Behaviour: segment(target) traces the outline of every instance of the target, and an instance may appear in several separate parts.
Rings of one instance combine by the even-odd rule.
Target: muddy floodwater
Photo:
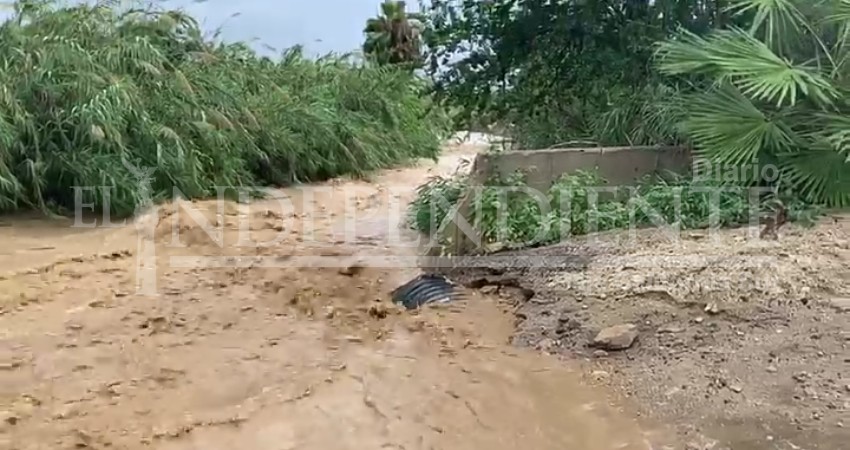
[[[153,247],[139,239],[135,227],[76,229],[61,219],[5,218],[0,231],[0,443],[2,449],[232,449],[273,450],[296,449],[654,449],[671,442],[668,432],[635,414],[635,408],[615,391],[588,383],[578,366],[532,349],[519,349],[510,344],[515,324],[509,299],[470,292],[467,300],[410,314],[391,305],[387,293],[419,272],[413,267],[339,269],[368,255],[416,256],[417,247],[388,245],[388,236],[396,232],[415,238],[381,210],[387,189],[402,193],[401,206],[412,198],[415,187],[435,173],[451,173],[462,159],[480,149],[463,146],[452,149],[437,163],[378,174],[370,181],[339,181],[325,184],[325,193],[313,199],[310,210],[282,211],[275,197],[246,205],[229,204],[217,218],[215,201],[184,204],[224,227],[224,245],[218,245],[179,206],[163,205],[147,219],[154,233]],[[173,267],[171,256],[241,256],[283,261],[295,254],[340,259],[340,267],[299,267],[282,264],[234,267]],[[346,231],[344,193],[355,185],[363,197],[355,202],[354,240],[339,238]],[[277,245],[259,248],[234,246],[241,225],[259,242],[286,235]],[[153,275],[156,282],[156,298],[138,293],[137,280]],[[303,208],[303,189],[276,192]],[[316,224],[311,239],[304,239],[303,223]],[[171,246],[175,228],[184,247]],[[139,271],[140,248],[149,264]]]

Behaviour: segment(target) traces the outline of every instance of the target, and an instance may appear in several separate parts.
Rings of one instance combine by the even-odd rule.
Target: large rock
[[[630,324],[622,324],[603,329],[597,334],[592,343],[593,346],[602,349],[612,351],[628,349],[634,344],[638,336],[637,326]]]

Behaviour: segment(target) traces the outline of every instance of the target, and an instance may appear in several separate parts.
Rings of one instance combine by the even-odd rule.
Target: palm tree
[[[773,164],[779,169],[781,186],[791,189],[806,200],[834,207],[850,207],[850,0],[731,0],[728,9],[733,15],[749,17],[751,25],[746,29],[731,27],[717,30],[703,37],[685,31],[660,45],[657,53],[659,69],[664,73],[704,81],[705,88],[688,98],[685,104],[688,114],[682,125],[701,156],[716,164],[739,166],[745,164]]]
[[[381,14],[377,17],[368,19],[364,31],[366,39],[363,45],[363,53],[373,58],[380,64],[410,64],[417,66],[421,63],[420,34],[422,24],[419,14],[406,14],[404,1],[394,1],[386,0],[381,5]]]

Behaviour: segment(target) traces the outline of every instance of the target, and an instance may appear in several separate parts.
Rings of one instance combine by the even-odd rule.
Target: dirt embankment
[[[605,233],[575,244],[515,252],[515,260],[549,257],[575,261],[575,268],[567,270],[517,268],[504,270],[470,269],[452,271],[455,277],[491,292],[525,290],[526,301],[518,303],[514,312],[518,329],[513,342],[582,361],[600,383],[612,386],[641,406],[642,414],[674,423],[691,448],[840,450],[850,442],[850,232],[850,216],[827,217],[811,229],[789,226],[777,242],[751,239],[750,229],[723,230],[709,236],[707,232],[683,232],[678,240],[658,230],[642,230],[632,239],[622,232]],[[609,335],[597,336],[602,329]]]

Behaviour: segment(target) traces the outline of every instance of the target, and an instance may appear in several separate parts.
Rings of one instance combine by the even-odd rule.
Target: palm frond
[[[684,129],[693,140],[701,156],[708,158],[714,162],[730,167],[756,163],[762,155],[788,152],[797,144],[798,138],[789,126],[777,118],[770,118],[761,111],[745,96],[730,84],[706,92],[694,95],[685,100],[690,105],[689,114],[683,125]]]
[[[780,167],[783,182],[794,192],[800,194],[807,200],[813,203],[839,208],[850,206],[850,164],[845,157],[830,147],[812,145],[804,150],[779,155]]]
[[[777,55],[763,43],[744,30],[734,28],[715,32],[705,38],[685,31],[681,38],[662,43],[657,50],[660,71],[671,75],[690,74],[706,75],[718,82],[731,82],[741,89],[743,93],[757,100],[773,103],[778,107],[785,105],[793,106],[804,96],[825,104],[830,104],[839,96],[836,88],[814,68],[792,62]]]
[[[656,53],[660,71],[673,75],[690,75],[708,81],[712,88],[689,98],[684,126],[700,154],[716,162],[733,166],[768,163],[778,165],[782,175],[780,183],[811,201],[832,206],[850,206],[850,119],[850,88],[847,68],[850,61],[850,0],[821,0],[815,3],[792,0],[735,0],[729,7],[736,14],[753,13],[754,20],[749,31],[733,28],[717,30],[704,37],[685,33],[659,45]]]

